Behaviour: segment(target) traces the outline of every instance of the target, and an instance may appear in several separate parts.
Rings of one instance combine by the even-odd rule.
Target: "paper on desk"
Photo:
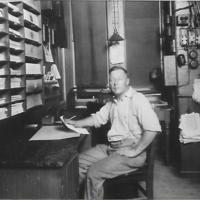
[[[88,133],[87,129],[83,128],[77,128],[72,125],[65,123],[65,126],[70,129],[80,134],[89,134],[89,131]]]
[[[79,128],[72,126],[74,125],[68,124],[64,121],[64,117],[62,115],[60,118],[62,122],[65,127],[76,132],[80,134],[89,134],[89,133],[86,128]]]
[[[44,126],[36,132],[29,140],[29,141],[38,140],[58,140],[70,138],[77,137],[81,136],[80,135],[80,134],[71,130],[66,130],[64,127],[60,126]]]

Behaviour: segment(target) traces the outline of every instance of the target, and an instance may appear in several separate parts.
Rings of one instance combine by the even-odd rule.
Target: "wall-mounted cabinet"
[[[43,104],[43,86],[42,63],[43,58],[42,45],[40,1],[6,1],[0,0],[0,120],[26,111],[28,109]]]

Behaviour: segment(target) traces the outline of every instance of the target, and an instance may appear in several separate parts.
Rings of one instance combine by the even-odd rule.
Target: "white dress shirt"
[[[110,101],[105,104],[99,111],[93,114],[93,118],[95,127],[99,127],[104,124],[106,124],[110,119],[111,127],[107,135],[109,142],[121,140],[129,139],[135,143],[137,143],[141,137],[144,131],[153,131],[160,132],[161,130],[160,124],[158,118],[151,105],[147,98],[143,94],[136,91],[130,86],[126,93],[119,99],[114,98]]]

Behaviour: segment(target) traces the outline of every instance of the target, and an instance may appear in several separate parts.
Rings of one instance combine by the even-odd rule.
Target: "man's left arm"
[[[118,150],[117,153],[120,153],[118,154],[126,156],[131,157],[135,157],[142,153],[151,143],[154,139],[157,133],[156,131],[145,131],[142,136],[140,140],[137,145],[133,146],[126,147]]]
[[[158,118],[156,114],[153,110],[151,105],[147,98],[144,95],[140,94],[135,98],[134,104],[138,120],[138,123],[141,125],[143,132],[139,141],[134,147],[129,147],[119,150],[119,154],[128,156],[133,157],[135,157],[142,153],[150,144],[153,140],[156,135],[161,129],[160,124]]]

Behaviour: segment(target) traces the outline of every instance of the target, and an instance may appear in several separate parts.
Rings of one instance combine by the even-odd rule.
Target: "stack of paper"
[[[27,98],[27,102],[26,100],[27,104],[27,109],[28,109],[37,105],[42,105],[43,104],[42,99],[42,93],[39,93],[37,94],[28,95]]]
[[[22,79],[20,78],[11,78],[11,88],[16,88],[21,87]]]
[[[10,74],[13,75],[21,75],[22,74],[22,70],[20,68],[18,69],[14,69],[10,67]]]
[[[20,18],[14,16],[10,14],[8,14],[8,19],[14,23],[16,23],[20,24]]]
[[[42,74],[41,69],[41,65],[40,64],[26,63],[26,74]]]
[[[12,48],[18,50],[22,50],[22,46],[20,42],[12,41],[14,40],[9,40],[10,42],[10,48]]]
[[[11,114],[12,116],[18,114],[18,113],[22,113],[24,111],[23,107],[23,103],[22,102],[20,103],[16,103],[11,105]]]
[[[80,134],[89,134],[89,133],[86,128],[79,128],[75,127],[72,125],[65,122],[64,117],[65,116],[61,116],[60,119],[65,127],[69,130],[71,130]]]
[[[8,3],[8,7],[12,9],[13,12],[20,12],[19,8],[15,6],[11,3]]]
[[[3,119],[7,117],[7,115],[8,109],[4,107],[0,108],[0,119]]]
[[[4,75],[5,73],[5,68],[0,68],[0,75]]]
[[[6,52],[1,52],[0,55],[0,60],[2,61],[6,61],[8,56],[7,56]]]
[[[15,101],[22,100],[22,95],[20,94],[16,94],[18,95],[12,95],[11,98],[11,102]]]
[[[7,97],[2,96],[1,98],[0,96],[0,104],[3,104],[7,102]]]
[[[5,89],[6,87],[6,78],[0,78],[0,89]]]
[[[199,113],[193,113],[195,112],[189,114],[185,114],[181,115],[179,128],[181,129],[180,137],[179,138],[180,142],[185,143],[195,142],[199,142],[200,140],[200,117]]]
[[[0,17],[3,17],[1,18],[6,17],[4,15],[4,11],[1,7],[0,12]]]
[[[14,55],[10,54],[10,61],[15,62],[23,62],[23,61],[22,57],[18,56],[19,55]]]
[[[20,32],[15,30],[11,28],[9,28],[9,33],[10,33],[14,35],[18,35],[16,36],[22,37],[21,33]]]

